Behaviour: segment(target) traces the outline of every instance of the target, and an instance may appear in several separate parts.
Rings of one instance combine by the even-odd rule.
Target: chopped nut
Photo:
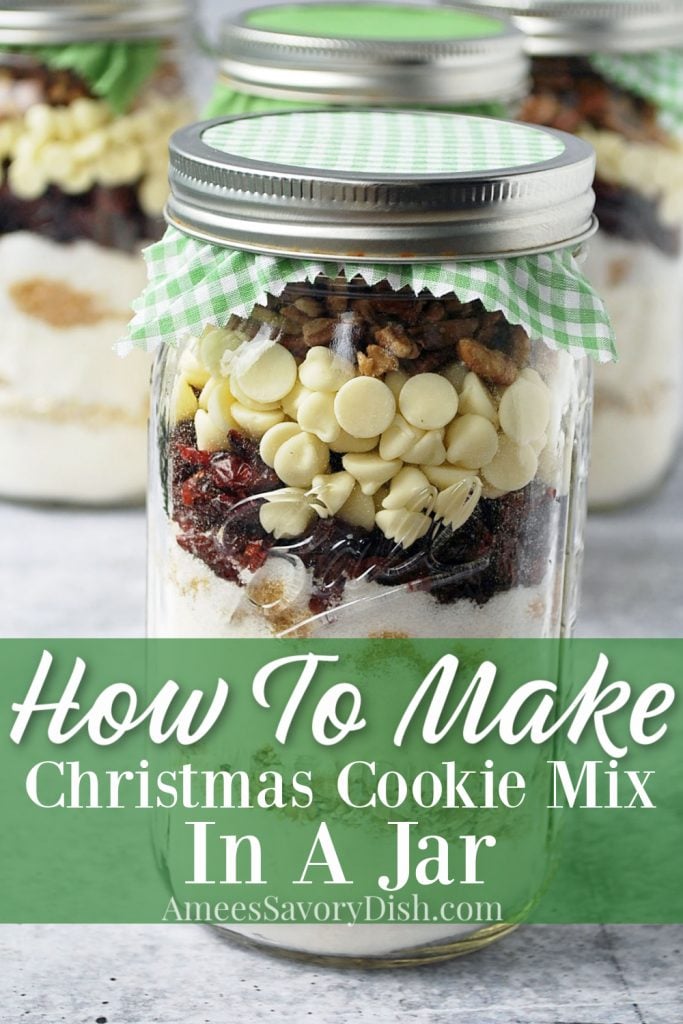
[[[286,333],[278,336],[278,343],[289,350],[298,361],[303,361],[309,348],[305,342],[301,334]]]
[[[531,352],[531,342],[529,336],[525,330],[521,325],[517,325],[512,328],[509,341],[510,349],[509,354],[518,367],[523,368],[528,364]]]
[[[314,319],[323,316],[324,310],[322,303],[311,297],[302,297],[295,301],[294,306],[297,310],[303,312],[305,316]]]
[[[478,327],[479,321],[473,318],[442,321],[441,323],[426,325],[422,338],[423,347],[427,350],[434,350],[443,348],[450,345],[454,345],[462,338],[472,336]]]
[[[310,318],[302,310],[298,309],[295,304],[283,306],[281,312],[282,316],[293,325],[301,325],[309,321]]]
[[[430,323],[436,323],[445,319],[446,313],[445,307],[443,302],[434,300],[428,303],[422,314],[422,319]]]
[[[353,301],[352,305],[352,309],[358,316],[371,323],[380,323],[380,310],[376,304],[371,300],[367,298],[360,298]]]
[[[490,313],[485,313],[480,319],[479,328],[476,334],[476,339],[488,347],[508,351],[509,345],[510,326],[501,309]]]
[[[369,345],[366,353],[359,352],[357,358],[359,370],[362,375],[380,378],[389,372],[397,370],[399,366],[398,360],[393,353],[377,345]]]
[[[452,309],[447,306],[447,311],[450,315],[454,315],[460,318],[466,318],[475,317],[480,319],[485,315],[486,311],[482,301],[479,298],[467,303],[463,303],[457,302],[457,306]]]
[[[393,323],[374,331],[375,339],[380,346],[388,350],[400,359],[415,359],[420,353],[420,348],[407,334],[405,330],[401,325]]]
[[[502,386],[509,386],[517,379],[519,371],[513,360],[503,352],[488,348],[480,342],[471,338],[464,338],[458,343],[458,353],[461,360],[471,370],[486,381]]]
[[[443,348],[430,351],[423,351],[418,358],[410,362],[408,369],[411,374],[430,372],[435,371],[452,362],[454,354],[452,348]]]
[[[334,338],[335,330],[337,325],[335,319],[321,318],[312,319],[303,324],[303,338],[306,345],[310,347],[321,346],[329,346]]]

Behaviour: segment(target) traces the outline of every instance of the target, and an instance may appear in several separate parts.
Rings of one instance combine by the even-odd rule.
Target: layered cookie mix
[[[38,51],[25,49],[0,53],[0,309],[4,326],[0,343],[0,463],[4,468],[0,494],[13,498],[100,503],[139,500],[144,493],[149,361],[140,353],[124,366],[111,349],[129,318],[130,304],[146,283],[140,248],[161,234],[163,206],[167,195],[167,145],[170,134],[190,117],[188,101],[182,97],[178,73],[157,44],[131,44],[156,61],[134,97],[123,83],[115,99],[97,94],[86,78]]]
[[[160,619],[169,635],[267,636],[274,635],[546,635],[556,631],[561,597],[551,588],[549,567],[564,557],[569,469],[565,447],[566,417],[579,415],[572,358],[531,342],[525,330],[477,301],[463,303],[452,293],[440,298],[352,280],[318,278],[313,284],[290,284],[245,318],[233,316],[225,328],[209,327],[182,351],[170,403],[168,435],[159,439],[162,461],[169,460],[167,504],[172,533]]]
[[[597,153],[596,210],[601,229],[591,244],[585,266],[586,273],[610,312],[620,349],[620,363],[597,371],[590,493],[592,505],[609,506],[649,494],[666,472],[678,441],[680,427],[683,307],[680,290],[683,277],[683,141],[665,124],[657,104],[602,77],[593,58],[536,58],[533,62],[534,93],[524,106],[522,119],[575,132],[593,145]]]

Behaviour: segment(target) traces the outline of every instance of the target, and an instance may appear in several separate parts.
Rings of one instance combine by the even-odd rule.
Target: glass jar
[[[87,18],[80,3],[4,4],[0,14],[0,245],[2,333],[0,339],[0,496],[21,500],[100,504],[142,501],[145,489],[149,360],[141,353],[124,363],[112,349],[130,317],[130,304],[143,286],[145,271],[140,249],[163,234],[163,208],[167,195],[167,146],[170,133],[191,118],[191,105],[186,97],[178,42],[186,16],[183,3],[151,0],[135,5],[121,1],[91,4]]]
[[[574,132],[594,145],[597,153],[596,211],[601,227],[588,255],[586,273],[607,304],[619,343],[620,362],[597,372],[589,495],[591,508],[609,508],[651,496],[668,474],[679,445],[683,396],[683,53],[683,12],[682,5],[671,0],[624,0],[620,4],[580,0],[569,5],[559,0],[537,0],[527,5],[514,0],[480,0],[472,5],[479,11],[511,14],[527,33],[532,54],[533,95],[522,108],[521,119]]]
[[[149,520],[149,634],[154,637],[274,638],[285,637],[562,637],[573,628],[581,557],[590,397],[590,354],[611,354],[611,332],[602,305],[581,275],[575,257],[592,231],[593,156],[589,146],[565,134],[485,118],[421,112],[321,111],[266,115],[193,125],[172,140],[169,233],[149,254],[151,284],[138,305],[126,344],[160,348],[154,370]],[[509,923],[482,933],[472,926],[265,926],[237,929],[251,941],[316,957],[364,957],[377,964],[408,948],[415,962],[474,949],[510,929]],[[162,829],[161,859],[175,880],[173,829]],[[546,828],[534,853],[542,860]],[[537,861],[526,882],[538,882]],[[439,940],[440,953],[422,948]]]
[[[470,12],[382,2],[339,3],[317,2],[271,4],[247,10],[224,20],[218,51],[220,77],[205,116],[209,117],[295,109],[308,106],[399,106],[466,110],[496,116],[512,116],[528,92],[528,60],[524,53],[524,36],[507,21]]]

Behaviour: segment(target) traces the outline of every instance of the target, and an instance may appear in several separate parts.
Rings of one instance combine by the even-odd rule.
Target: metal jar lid
[[[166,219],[184,233],[215,244],[279,255],[328,259],[343,257],[359,262],[424,262],[505,257],[576,246],[594,232],[594,151],[587,143],[563,132],[505,121],[442,112],[333,109],[324,111],[302,111],[215,119],[182,129],[171,139],[171,194]]]
[[[0,0],[0,46],[23,45],[44,45],[75,42],[168,37],[176,33],[189,16],[185,0]]]
[[[644,52],[683,45],[683,0],[462,0],[458,0],[458,6],[481,13],[489,13],[513,18],[516,25],[527,35],[527,51],[536,56],[583,55],[597,52],[610,53]]]
[[[528,87],[528,62],[521,33],[509,22],[492,16],[405,3],[316,1],[304,3],[280,3],[244,11],[224,21],[219,55],[221,72],[238,91],[287,100],[343,104],[352,101],[368,104],[452,106],[521,99]]]

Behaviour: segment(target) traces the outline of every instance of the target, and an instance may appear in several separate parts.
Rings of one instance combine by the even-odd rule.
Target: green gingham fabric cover
[[[480,297],[489,312],[500,308],[512,323],[521,323],[534,339],[542,339],[549,347],[566,351],[576,357],[588,355],[603,363],[616,359],[613,332],[604,306],[585,279],[572,253],[567,251],[498,260],[420,264],[355,264],[349,261],[329,262],[258,254],[215,246],[188,237],[171,227],[162,241],[145,250],[150,283],[134,305],[135,314],[126,336],[117,347],[122,356],[136,347],[151,352],[164,343],[175,345],[189,334],[199,334],[207,324],[225,325],[231,313],[246,317],[256,303],[263,303],[268,293],[279,294],[287,282],[313,281],[318,275],[333,276],[342,271],[349,280],[359,274],[370,286],[385,279],[395,290],[409,285],[416,294],[427,288],[436,297],[453,290],[463,302]]]
[[[471,174],[536,165],[558,158],[566,149],[562,139],[546,129],[529,125],[440,112],[345,110],[330,111],[298,111],[227,121],[209,127],[202,133],[202,142],[219,152],[250,159],[257,153],[260,161],[328,172],[410,176],[414,175]]]
[[[109,42],[82,42],[36,46],[15,46],[8,48],[12,52],[27,53],[51,69],[70,71],[82,78],[89,86],[94,96],[107,102],[116,114],[123,114],[128,110],[159,65],[162,54],[162,44],[157,40],[119,41]]]
[[[214,92],[202,115],[207,119],[222,116],[234,116],[281,111],[288,111],[305,108],[318,108],[329,105],[357,107],[362,105],[356,97],[349,98],[346,104],[329,101],[308,101],[304,99],[285,100],[262,96],[236,90],[227,81],[219,80],[215,87]],[[456,112],[503,118],[510,116],[510,112],[502,102],[491,102],[463,106],[439,105],[438,109]],[[412,104],[410,109],[436,109]]]
[[[669,50],[625,55],[603,54],[593,55],[590,60],[594,69],[606,80],[654,104],[659,110],[662,127],[676,134],[683,134],[683,50]]]

